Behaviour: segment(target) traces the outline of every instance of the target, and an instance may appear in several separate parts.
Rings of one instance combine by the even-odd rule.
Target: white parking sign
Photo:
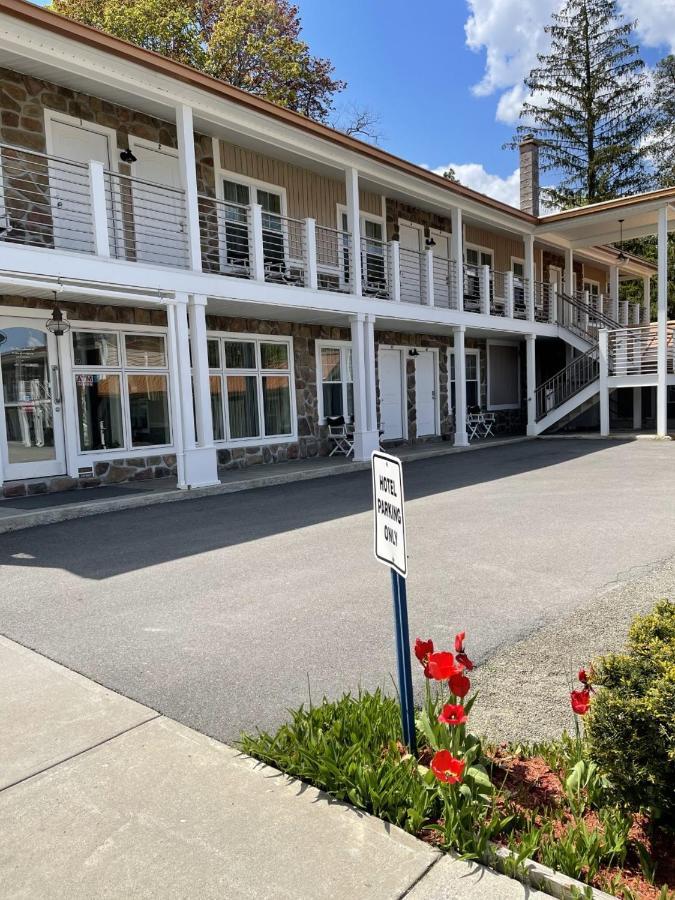
[[[392,567],[403,577],[407,577],[407,567],[402,466],[400,460],[376,450],[371,456],[372,464],[374,515],[374,552],[377,559],[386,565]]]

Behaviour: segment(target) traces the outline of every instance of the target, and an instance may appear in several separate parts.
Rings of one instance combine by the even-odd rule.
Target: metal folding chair
[[[354,447],[354,438],[353,427],[346,422],[343,416],[334,416],[325,418],[328,430],[328,439],[335,444],[329,454],[331,456],[338,454],[346,456],[348,458],[353,455]]]

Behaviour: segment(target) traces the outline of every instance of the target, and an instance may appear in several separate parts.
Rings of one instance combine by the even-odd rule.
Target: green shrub
[[[675,826],[675,604],[663,599],[658,603],[650,614],[636,617],[629,632],[627,653],[608,655],[595,664],[593,683],[599,687],[586,720],[586,729],[591,757],[607,775],[620,799],[633,809],[648,808],[654,817],[671,826]]]

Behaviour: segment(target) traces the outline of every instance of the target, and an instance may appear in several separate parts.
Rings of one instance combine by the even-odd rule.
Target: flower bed
[[[514,875],[528,858],[627,900],[675,900],[675,833],[653,808],[632,808],[591,756],[589,742],[582,735],[578,719],[594,709],[594,673],[579,672],[580,685],[570,696],[577,736],[564,736],[557,742],[535,745],[486,747],[467,729],[476,695],[470,697],[472,662],[464,648],[465,634],[455,637],[454,653],[435,650],[432,641],[416,640],[415,655],[426,675],[424,702],[416,718],[418,751],[413,755],[400,742],[400,711],[397,701],[378,692],[344,696],[340,700],[298,710],[276,734],[243,735],[241,745],[244,752],[397,825],[440,848],[482,861],[493,857],[495,844],[513,852],[507,866]]]

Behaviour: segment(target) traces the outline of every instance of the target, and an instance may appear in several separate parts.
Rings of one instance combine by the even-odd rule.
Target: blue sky
[[[304,37],[315,55],[329,57],[334,63],[337,76],[348,82],[348,90],[337,101],[346,116],[351,105],[368,107],[379,114],[380,146],[411,161],[441,170],[453,164],[462,183],[516,205],[518,192],[517,153],[502,149],[502,144],[512,136],[523,98],[522,79],[536,60],[536,52],[547,47],[543,28],[562,0],[326,0],[295,0],[300,9]],[[675,0],[618,0],[622,13],[639,22],[638,38],[643,58],[650,68],[667,52],[675,52]]]

